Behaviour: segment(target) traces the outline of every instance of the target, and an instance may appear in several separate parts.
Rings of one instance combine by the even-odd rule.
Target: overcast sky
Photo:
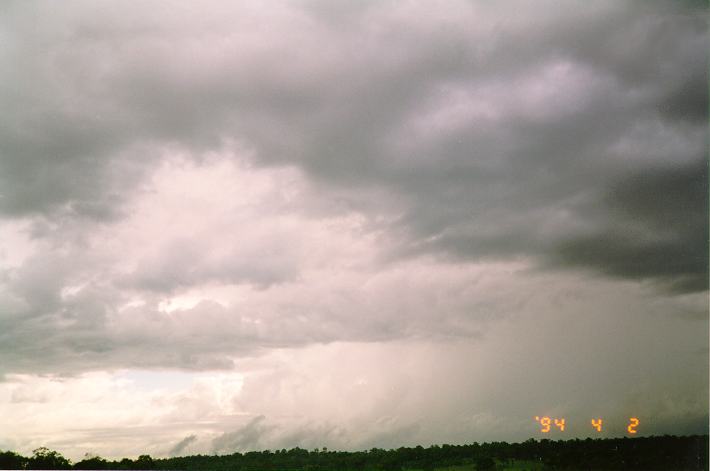
[[[590,418],[604,417],[604,436],[623,436],[629,416],[640,417],[639,434],[708,433],[708,381],[707,26],[704,1],[277,1],[263,2],[4,1],[0,5],[0,446],[24,453],[44,444],[76,460],[89,452],[108,457],[216,453],[287,447],[346,449],[540,438],[533,416],[566,417],[568,429],[550,438],[591,436]]]

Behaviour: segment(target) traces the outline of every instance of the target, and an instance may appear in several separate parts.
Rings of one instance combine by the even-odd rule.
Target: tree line
[[[12,451],[0,451],[0,470],[31,470],[43,469],[114,470],[279,471],[398,471],[411,470],[432,471],[438,468],[467,465],[478,470],[505,469],[511,467],[526,469],[575,470],[708,470],[708,435],[700,436],[665,436],[636,438],[552,440],[546,439],[539,440],[531,439],[521,443],[494,442],[481,444],[417,446],[387,450],[376,448],[366,451],[329,451],[325,448],[310,451],[299,448],[277,450],[254,451],[224,455],[198,455],[155,459],[148,455],[142,455],[135,459],[108,460],[95,455],[86,455],[84,459],[73,463],[58,452],[44,447],[36,449],[31,456],[26,457]]]

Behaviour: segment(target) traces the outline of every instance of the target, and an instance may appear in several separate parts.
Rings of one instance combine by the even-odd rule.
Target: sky
[[[0,4],[0,280],[0,448],[25,453],[44,445],[78,461],[88,452],[106,457],[164,456],[299,447],[349,450],[543,437],[534,416],[566,418],[566,431],[553,430],[548,437],[625,436],[629,417],[639,417],[638,435],[708,433],[708,31],[704,1],[346,1],[306,0],[255,2],[71,1],[5,1]],[[589,425],[592,418],[605,419],[601,434]]]

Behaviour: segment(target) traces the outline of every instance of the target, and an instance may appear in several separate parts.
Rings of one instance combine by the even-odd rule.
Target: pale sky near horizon
[[[705,2],[652,1],[288,1],[125,2],[71,1],[7,1],[0,3],[0,351],[0,448],[23,452],[45,445],[77,461],[88,452],[107,457],[163,456],[288,448],[352,449],[541,438],[534,416],[565,417],[568,429],[548,437],[624,436],[629,417],[640,417],[639,435],[708,433],[708,34]],[[597,435],[588,422],[603,416],[605,431]]]

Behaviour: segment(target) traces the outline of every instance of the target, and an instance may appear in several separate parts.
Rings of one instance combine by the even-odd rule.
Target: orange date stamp
[[[554,418],[547,416],[534,416],[535,421],[539,423],[541,433],[549,433],[554,430],[557,431],[564,432],[566,425],[566,418]],[[636,417],[629,417],[626,432],[631,435],[634,435],[638,433],[637,429],[641,421]],[[592,418],[590,422],[592,429],[598,432],[602,432],[604,425],[604,420],[601,418]]]

